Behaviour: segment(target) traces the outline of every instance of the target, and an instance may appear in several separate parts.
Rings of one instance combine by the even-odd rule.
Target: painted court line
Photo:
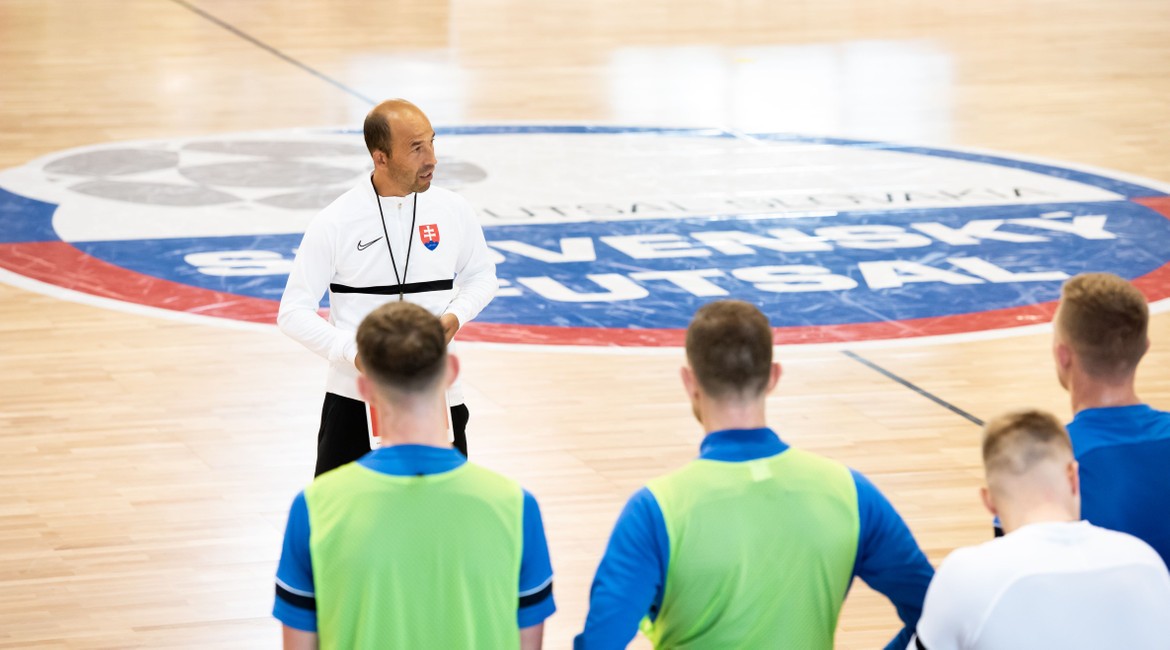
[[[910,382],[874,363],[849,350],[841,350],[842,354],[866,366],[926,398],[979,426],[983,426],[984,421],[977,417]]]
[[[377,102],[333,78],[299,61],[215,16],[183,0],[171,0],[181,6],[283,60],[334,86],[346,93],[371,105],[377,104]]]

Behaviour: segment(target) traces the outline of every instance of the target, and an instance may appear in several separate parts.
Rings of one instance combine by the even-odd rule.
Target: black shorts
[[[364,402],[326,392],[323,405],[319,432],[315,476],[358,459],[370,451],[368,428]],[[467,457],[466,428],[470,413],[464,404],[451,406],[451,413],[454,435],[453,446]]]

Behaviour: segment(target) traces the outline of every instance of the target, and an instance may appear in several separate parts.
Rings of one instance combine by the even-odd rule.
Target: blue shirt
[[[1086,409],[1079,412],[1067,427],[1079,467],[1082,517],[1095,525],[1131,534],[1148,543],[1170,564],[1170,487],[1170,414],[1142,405]]]
[[[314,633],[317,629],[315,598],[309,542],[310,526],[307,506],[303,491],[296,496],[291,507],[285,533],[283,549],[276,575],[276,598],[272,614],[286,626]],[[524,490],[522,552],[519,581],[517,621],[520,628],[538,625],[556,611],[552,590],[552,569],[540,511],[534,496]],[[413,476],[442,473],[454,470],[466,462],[466,458],[454,449],[417,445],[396,445],[372,451],[356,461],[369,469],[386,474],[400,476]]]
[[[631,497],[619,517],[592,585],[589,610],[584,631],[575,638],[574,647],[593,649],[625,648],[637,632],[640,621],[645,616],[655,619],[661,606],[670,552],[670,546],[665,520],[657,500],[647,488],[642,488]],[[858,472],[852,472],[857,491],[860,528],[857,552],[853,574],[891,600],[905,626],[887,648],[906,648],[920,614],[927,587],[933,575],[933,569],[898,513],[872,483]],[[744,462],[783,453],[789,448],[770,428],[748,430],[730,430],[711,433],[702,442],[699,459],[730,462]]]

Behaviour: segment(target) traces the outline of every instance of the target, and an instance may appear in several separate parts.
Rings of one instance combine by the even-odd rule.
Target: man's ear
[[[691,368],[687,365],[683,365],[680,369],[680,377],[686,394],[693,399],[697,398],[697,394],[698,383]]]
[[[375,163],[376,167],[383,167],[387,165],[388,161],[388,155],[384,151],[380,150],[375,150],[372,154],[372,158]]]
[[[693,370],[687,365],[680,367],[680,376],[689,401],[692,407],[692,413],[697,421],[703,423],[701,388]]]
[[[770,376],[764,392],[766,394],[775,389],[782,375],[782,365],[778,362],[774,362],[771,367]]]
[[[447,356],[447,372],[446,385],[448,388],[454,383],[458,376],[460,371],[460,363],[458,357],[449,353]]]
[[[374,392],[372,383],[365,374],[359,374],[357,381],[357,385],[359,394],[364,401],[369,404],[373,404]]]
[[[1066,370],[1071,367],[1073,354],[1070,346],[1059,339],[1056,339],[1053,344],[1053,354],[1054,360],[1060,370]]]
[[[1066,469],[1067,478],[1073,495],[1079,497],[1080,493],[1079,480],[1079,463],[1075,460],[1070,460]]]
[[[985,485],[980,488],[980,497],[986,509],[994,516],[998,516],[998,512],[992,499],[989,487]]]

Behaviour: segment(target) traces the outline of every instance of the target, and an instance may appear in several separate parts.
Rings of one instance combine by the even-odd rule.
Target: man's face
[[[420,112],[404,111],[390,119],[391,135],[391,150],[387,164],[388,173],[395,186],[408,192],[424,192],[429,189],[437,161],[434,152],[434,132],[428,119]]]

